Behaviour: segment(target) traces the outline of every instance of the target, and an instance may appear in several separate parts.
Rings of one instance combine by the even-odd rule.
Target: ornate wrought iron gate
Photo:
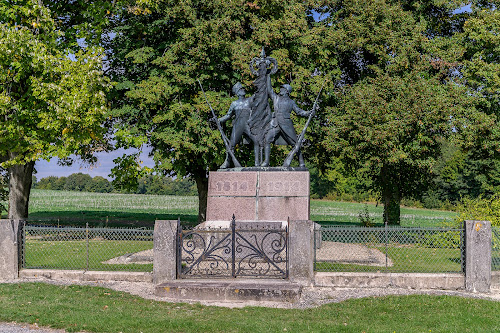
[[[179,227],[177,243],[177,270],[179,278],[251,277],[280,278],[284,279],[288,278],[288,229],[281,227],[281,222],[270,223],[260,222],[236,222],[234,215],[229,228],[195,228],[191,230],[183,230]]]

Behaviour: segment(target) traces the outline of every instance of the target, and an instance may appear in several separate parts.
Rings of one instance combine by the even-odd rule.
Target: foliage
[[[48,176],[41,179],[37,182],[33,182],[33,188],[44,190],[57,190],[104,193],[118,192],[127,193],[127,190],[120,188],[114,188],[111,182],[106,178],[99,176],[92,177],[87,174],[79,173],[75,173],[65,177]],[[189,179],[180,179],[174,180],[169,177],[154,175],[148,175],[137,179],[138,186],[133,193],[139,194],[160,195],[174,195],[183,196],[196,194],[196,190],[194,182]]]
[[[370,217],[370,213],[369,213],[367,204],[365,204],[363,210],[358,213],[358,217],[360,222],[362,226],[367,227],[372,227],[374,226],[374,222],[373,218]]]
[[[475,6],[471,14],[454,12],[463,5],[457,1],[419,3],[411,1],[392,2],[384,1],[359,2],[355,1],[342,1],[323,7],[326,48],[339,55],[342,76],[336,96],[336,103],[327,109],[327,134],[324,146],[341,159],[344,164],[355,170],[366,170],[371,183],[371,189],[378,192],[386,209],[384,218],[390,223],[399,224],[399,205],[402,198],[420,198],[430,182],[432,168],[440,153],[440,140],[455,136],[463,149],[485,144],[481,151],[490,151],[489,159],[498,146],[498,127],[494,116],[483,112],[481,105],[486,99],[470,83],[469,73],[464,68],[473,66],[468,62],[473,42],[469,34],[462,34],[467,19],[478,16]],[[482,139],[483,135],[488,139],[487,143]],[[494,54],[495,49],[488,49]]]
[[[0,3],[0,167],[7,169],[9,173],[10,188],[9,199],[9,218],[27,218],[30,191],[31,175],[35,160],[56,157],[65,159],[71,154],[77,154],[87,161],[93,161],[92,153],[106,148],[105,136],[107,129],[102,126],[107,109],[105,96],[109,83],[102,71],[102,49],[93,46],[72,48],[64,43],[70,33],[61,29],[63,21],[69,17],[68,13],[52,11],[40,1],[32,0],[13,0]],[[57,1],[50,4],[57,7],[61,2]]]
[[[109,72],[116,84],[112,99],[114,103],[113,113],[120,133],[138,137],[140,143],[145,136],[152,146],[158,169],[165,174],[173,174],[179,177],[190,176],[196,181],[200,197],[200,219],[204,216],[204,205],[207,186],[207,171],[217,169],[224,159],[223,145],[219,133],[209,126],[210,110],[201,94],[197,79],[202,82],[210,102],[219,115],[223,114],[228,108],[232,99],[228,95],[233,84],[240,80],[247,87],[253,79],[247,66],[252,57],[258,56],[263,45],[269,54],[277,59],[281,68],[273,79],[276,84],[293,82],[294,88],[293,97],[299,101],[305,109],[310,108],[324,78],[320,76],[311,76],[318,70],[327,73],[335,73],[335,61],[323,61],[313,23],[312,12],[308,2],[298,1],[285,2],[271,1],[261,4],[255,4],[244,1],[200,1],[180,2],[164,0],[126,6],[116,10],[110,29],[117,35],[105,41],[106,48],[110,50]],[[250,161],[249,152],[245,147],[238,147],[237,154],[241,160]],[[286,155],[281,151],[280,160]],[[131,144],[123,139],[124,145]]]
[[[4,156],[10,151],[19,153],[18,158],[1,164],[5,167],[14,163],[21,163],[54,156],[65,157],[74,152],[86,156],[99,145],[97,139],[103,136],[104,130],[100,125],[103,121],[105,110],[105,94],[108,84],[102,75],[100,50],[93,48],[75,53],[74,59],[70,59],[65,52],[61,50],[57,44],[61,34],[57,29],[48,9],[35,2],[14,1],[14,5],[1,5],[0,10],[0,64],[1,68],[0,83],[0,109],[2,129],[0,140],[0,155]]]
[[[492,226],[500,227],[500,194],[496,194],[489,198],[479,197],[474,199],[464,198],[463,203],[459,205],[457,209],[459,215],[454,219],[453,224],[458,227],[462,227],[464,220],[477,220],[490,221]]]

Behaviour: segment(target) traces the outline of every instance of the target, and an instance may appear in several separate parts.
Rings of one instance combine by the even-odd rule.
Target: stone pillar
[[[490,292],[491,280],[491,223],[488,221],[473,221],[469,220],[464,222],[465,238],[465,287],[467,291],[474,292]]]
[[[178,225],[178,220],[155,220],[154,235],[153,264],[153,283],[158,284],[174,280],[175,280],[177,275],[176,269],[177,265],[177,256],[176,245]]]
[[[18,278],[19,274],[19,256],[21,243],[21,229],[22,221],[18,220],[8,220],[4,219],[0,221],[0,280],[13,280]]]
[[[314,231],[314,223],[309,220],[291,220],[288,225],[289,231],[289,245],[288,249],[289,265],[289,277],[290,281],[306,286],[312,285],[314,279],[313,265],[314,257],[313,241]]]

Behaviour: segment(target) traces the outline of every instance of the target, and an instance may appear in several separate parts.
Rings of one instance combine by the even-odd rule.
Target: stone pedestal
[[[309,171],[217,171],[209,173],[209,184],[207,206],[207,221],[230,221],[233,215],[240,221],[275,221],[300,220],[309,220],[310,211],[309,186]]]
[[[22,221],[16,220],[0,220],[0,280],[12,280],[18,278],[19,266],[19,250],[21,239],[21,225]]]

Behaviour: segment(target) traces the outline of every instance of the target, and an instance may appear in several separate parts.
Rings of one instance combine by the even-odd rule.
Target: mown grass
[[[123,271],[152,271],[153,264],[108,264],[102,263],[108,260],[116,257],[130,253],[135,253],[153,248],[153,241],[147,241],[105,240],[89,240],[88,249],[88,264],[87,261],[87,244],[85,240],[63,241],[56,241],[36,240],[27,238],[26,243],[24,268],[40,268],[63,269],[88,270]]]
[[[35,283],[24,284],[0,284],[0,321],[13,321],[65,329],[71,332],[81,331],[92,332],[256,332],[494,332],[500,330],[500,302],[447,296],[437,296],[419,295],[355,299],[305,310],[250,307],[234,309],[174,303],[168,303],[142,299],[136,296],[99,287],[79,286],[58,286]]]
[[[415,272],[428,273],[461,272],[461,258],[460,249],[425,248],[413,246],[399,247],[388,247],[387,249],[383,246],[374,247],[383,253],[387,253],[388,257],[392,260],[393,266],[372,266],[357,264],[347,264],[332,262],[319,262],[315,263],[315,271],[352,272]]]
[[[169,220],[180,218],[184,224],[196,224],[197,218],[198,201],[196,197],[160,196],[154,195],[116,194],[42,190],[33,189],[30,204],[30,220],[35,221],[77,225],[84,225],[88,223],[101,226],[153,226],[155,219],[165,219]],[[311,200],[311,219],[323,225],[360,225],[359,214],[364,212],[365,206],[376,225],[382,225],[382,217],[383,209],[382,205],[328,201],[324,200]],[[401,212],[401,226],[440,226],[444,220],[452,220],[457,213],[452,212],[402,207]]]

